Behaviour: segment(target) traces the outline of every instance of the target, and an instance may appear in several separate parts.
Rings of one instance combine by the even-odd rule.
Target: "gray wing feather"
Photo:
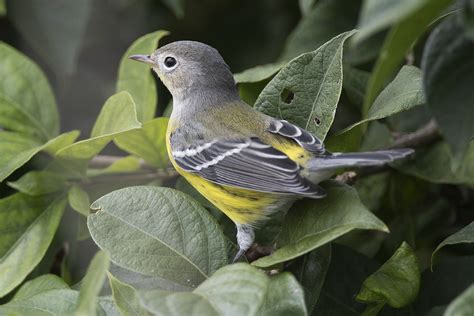
[[[300,176],[300,167],[283,153],[269,145],[263,143],[257,138],[245,138],[247,139],[217,140],[201,145],[171,152],[178,166],[188,172],[195,173],[207,180],[218,184],[232,186],[257,191],[284,194],[293,194],[314,197],[322,197],[326,194],[323,189]]]

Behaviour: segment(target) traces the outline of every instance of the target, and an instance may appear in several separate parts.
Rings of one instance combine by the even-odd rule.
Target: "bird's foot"
[[[239,250],[233,260],[233,263],[237,262],[246,252],[251,246],[253,244],[255,237],[254,231],[252,227],[248,225],[237,224],[237,242],[239,246]]]

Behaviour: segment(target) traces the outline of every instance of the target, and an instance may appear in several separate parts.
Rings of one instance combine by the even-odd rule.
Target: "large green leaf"
[[[404,59],[408,51],[418,39],[426,30],[430,24],[440,13],[445,8],[453,1],[451,0],[437,0],[423,1],[424,3],[418,9],[401,21],[392,27],[386,38],[378,59],[373,69],[369,82],[363,111],[364,115],[367,113],[373,102],[386,83],[397,69]]]
[[[296,259],[289,264],[287,271],[292,272],[304,289],[305,299],[308,312],[311,313],[316,305],[322,288],[324,283],[331,259],[331,244],[328,244],[320,248],[310,252]]]
[[[417,68],[413,66],[404,66],[392,82],[381,92],[368,112],[366,118],[344,129],[339,133],[344,133],[361,124],[367,122],[374,120],[385,118],[403,111],[409,110],[415,106],[420,105],[425,103],[425,99],[422,84],[421,71]]]
[[[447,143],[441,141],[428,147],[417,150],[416,157],[400,165],[395,165],[398,170],[431,182],[437,183],[464,184],[474,188],[474,142],[471,142],[466,154],[461,163],[459,168],[453,170],[453,158]]]
[[[114,140],[115,144],[124,151],[142,158],[150,165],[157,168],[164,168],[169,164],[169,160],[166,147],[166,131],[168,123],[168,118],[161,117],[144,123],[142,129],[135,130],[119,136]]]
[[[122,282],[109,273],[108,276],[114,300],[116,305],[120,312],[124,316],[146,316],[150,314],[140,305],[138,294],[136,290],[131,286],[127,284]]]
[[[346,32],[334,38],[316,50],[302,55],[288,63],[270,82],[262,92],[256,102],[255,107],[259,110],[271,116],[288,120],[306,129],[320,138],[324,139],[334,119],[335,114],[342,87],[342,59],[343,45],[346,39],[355,32]]]
[[[130,270],[152,276],[162,277],[188,287],[195,287],[210,276],[216,270],[227,263],[228,258],[226,241],[217,224],[203,207],[183,193],[169,188],[138,186],[115,191],[101,198],[92,204],[91,208],[97,212],[88,217],[88,226],[93,239],[101,248],[109,251],[113,262]]]
[[[474,285],[472,285],[463,292],[452,302],[448,306],[444,314],[446,316],[470,316],[474,314]]]
[[[17,0],[9,2],[9,18],[22,36],[27,42],[55,72],[58,75],[63,77],[73,74],[81,51],[81,46],[85,37],[87,27],[93,6],[93,1],[89,0],[83,0],[79,1],[73,0],[53,1],[31,0]]]
[[[36,196],[52,193],[58,192],[67,189],[65,178],[60,174],[47,171],[30,171],[24,175],[19,179],[13,182],[8,182],[8,185],[18,191],[29,195]]]
[[[70,315],[74,308],[75,303],[78,297],[78,292],[69,289],[66,283],[58,277],[53,275],[44,275],[27,282],[20,288],[11,301],[4,305],[0,306],[0,315],[24,315],[47,316],[55,315],[56,316]]]
[[[425,46],[422,62],[423,78],[427,99],[427,103],[439,126],[441,133],[448,143],[454,155],[454,162],[457,167],[474,135],[474,90],[470,83],[474,81],[474,64],[472,60],[472,53],[474,49],[474,41],[465,34],[458,15],[454,14],[443,21],[430,36]]]
[[[10,107],[15,108],[8,112],[15,112],[17,116],[21,116],[23,120],[27,118],[30,125],[31,123],[30,131],[34,132],[38,140],[43,142],[56,136],[59,131],[59,118],[55,99],[51,88],[45,76],[38,66],[25,56],[7,44],[0,42],[0,76],[2,79],[0,82],[0,101],[0,113],[3,113],[5,107]],[[0,123],[4,122],[0,118]]]
[[[62,198],[51,201],[43,197],[32,197],[18,193],[0,200],[0,249],[0,288],[0,298],[8,293],[21,283],[24,279],[42,259],[46,252],[54,236],[67,202]]]
[[[391,258],[387,261],[375,272],[365,280],[359,293],[355,299],[370,305],[366,309],[381,309],[385,303],[396,308],[404,307],[414,301],[418,294],[420,287],[420,271],[417,259],[412,249],[405,241],[395,252]]]
[[[376,33],[386,28],[395,23],[397,23],[420,8],[425,3],[429,3],[429,0],[400,0],[396,1],[390,0],[364,0],[360,15],[360,18],[357,27],[359,33],[354,37],[354,41],[359,42]]]
[[[85,173],[88,162],[96,155],[116,136],[141,127],[136,115],[135,105],[129,93],[127,92],[120,92],[110,97],[104,105],[95,123],[91,133],[91,138],[77,142],[61,149],[56,153],[57,161],[63,168],[83,174]]]
[[[445,246],[450,245],[452,245],[462,243],[474,243],[474,222],[471,222],[470,224],[464,227],[463,228],[452,235],[443,240],[436,248],[433,252],[431,262],[433,263],[434,258],[438,251]]]
[[[74,312],[74,316],[87,316],[94,315],[98,307],[98,295],[103,286],[110,261],[106,253],[100,250],[93,258],[88,268],[85,276],[81,283],[81,286],[79,296]]]
[[[247,264],[240,263],[224,267],[219,270],[210,278],[203,283],[191,293],[158,291],[140,292],[141,300],[145,307],[155,314],[164,315],[244,315],[250,316],[255,315],[307,315],[303,293],[299,284],[291,274],[285,273],[270,278],[261,271]]]
[[[334,37],[344,32],[354,29],[357,23],[358,13],[361,0],[355,0],[350,1],[342,0],[321,0],[316,3],[308,14],[301,19],[299,23],[288,37],[286,41],[284,50],[280,58],[282,60],[289,60],[301,54],[315,50]]]
[[[73,185],[68,191],[68,201],[71,208],[84,216],[88,216],[90,213],[90,199],[88,193],[80,187],[76,185]]]
[[[166,31],[157,31],[145,35],[136,40],[127,50],[123,56],[120,63],[117,84],[117,92],[123,91],[127,91],[132,95],[137,107],[137,117],[140,122],[145,122],[152,119],[155,115],[157,103],[157,95],[156,84],[149,66],[129,59],[129,56],[136,54],[150,54],[157,49],[159,40],[169,33]]]
[[[360,201],[356,191],[349,186],[333,181],[327,181],[324,186],[327,191],[327,196],[319,200],[305,200],[295,203],[288,213],[283,224],[282,230],[277,240],[277,250],[269,256],[257,260],[251,263],[259,267],[269,267],[279,263],[284,262],[297,257],[321,246],[341,236],[350,231],[357,229],[371,229],[383,231],[388,231],[387,227],[374,215],[368,211]]]

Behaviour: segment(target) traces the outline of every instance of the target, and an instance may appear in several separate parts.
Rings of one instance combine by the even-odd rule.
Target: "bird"
[[[283,119],[268,116],[241,100],[233,74],[218,50],[206,44],[195,41],[176,41],[159,48],[149,55],[131,55],[130,59],[148,64],[171,93],[173,109],[168,124],[166,136],[166,145],[172,165],[193,187],[235,223],[237,244],[239,248],[234,258],[234,262],[239,260],[252,245],[255,239],[255,230],[265,224],[271,215],[286,209],[295,201],[302,198],[321,199],[327,194],[319,183],[332,177],[340,168],[380,166],[411,155],[414,150],[406,148],[366,152],[344,153],[333,153],[325,149],[323,142],[309,132]]]

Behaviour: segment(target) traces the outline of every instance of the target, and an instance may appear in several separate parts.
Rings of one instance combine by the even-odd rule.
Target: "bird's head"
[[[234,79],[229,67],[225,62],[217,50],[208,45],[194,41],[177,41],[164,46],[158,49],[150,55],[136,55],[130,56],[131,59],[149,64],[157,74],[161,80],[171,93],[174,99],[182,100],[188,97],[194,97],[198,94],[205,96],[206,94],[233,95],[237,95]]]

